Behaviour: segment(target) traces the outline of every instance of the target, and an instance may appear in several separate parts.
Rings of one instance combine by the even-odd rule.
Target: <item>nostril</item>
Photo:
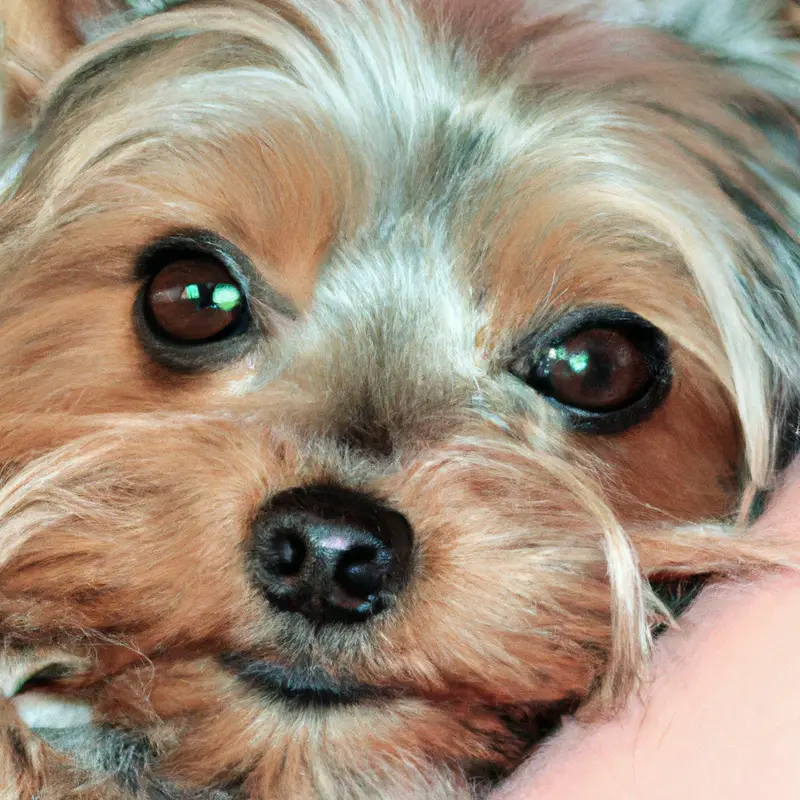
[[[276,532],[273,541],[272,566],[276,573],[286,577],[290,577],[297,574],[301,571],[307,556],[307,546],[303,539],[296,531],[289,529],[281,529]]]
[[[384,586],[390,565],[390,556],[378,548],[367,546],[356,546],[343,554],[336,567],[335,580],[340,587],[350,595],[357,598],[366,599],[380,591]]]

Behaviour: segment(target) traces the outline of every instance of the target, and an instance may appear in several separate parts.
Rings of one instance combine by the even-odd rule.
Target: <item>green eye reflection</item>
[[[242,295],[239,289],[235,285],[221,283],[216,286],[212,293],[212,301],[215,306],[226,312],[231,312],[242,304]]]
[[[222,283],[214,285],[188,284],[183,291],[183,298],[192,301],[197,309],[206,308],[214,308],[230,313],[242,304],[242,293],[237,287],[231,284]]]
[[[193,301],[196,303],[200,300],[201,296],[201,290],[199,284],[190,284],[185,287],[183,295],[185,299]]]
[[[567,362],[571,371],[577,375],[587,372],[590,367],[591,358],[590,353],[586,350],[576,352],[572,352],[562,345],[558,347],[553,347],[548,350],[547,359],[551,362]]]

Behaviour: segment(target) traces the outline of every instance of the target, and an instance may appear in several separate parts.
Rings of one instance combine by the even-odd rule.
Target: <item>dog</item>
[[[653,634],[673,619],[690,586],[784,562],[780,543],[747,537],[747,525],[796,446],[800,357],[800,50],[773,0],[244,0],[137,4],[4,0],[0,287],[0,627],[2,631],[0,777],[7,798],[325,798],[475,798],[485,796],[567,712],[590,716],[613,711],[645,677]]]

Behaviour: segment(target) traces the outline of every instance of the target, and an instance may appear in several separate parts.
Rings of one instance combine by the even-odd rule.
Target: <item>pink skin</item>
[[[746,583],[726,584],[706,590],[681,621],[681,631],[670,631],[657,642],[652,680],[617,718],[589,727],[571,722],[553,742],[525,764],[493,800],[674,800],[678,797],[729,800],[800,798],[800,575],[783,570]],[[782,488],[753,531],[754,536],[767,530],[800,539],[800,458],[787,472]]]

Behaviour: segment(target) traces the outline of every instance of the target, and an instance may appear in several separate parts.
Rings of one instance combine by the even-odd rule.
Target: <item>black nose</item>
[[[334,486],[305,486],[278,493],[262,508],[253,526],[255,576],[268,601],[279,610],[298,612],[319,623],[364,621],[391,606],[408,578],[413,538],[410,525],[402,515],[366,494]]]

